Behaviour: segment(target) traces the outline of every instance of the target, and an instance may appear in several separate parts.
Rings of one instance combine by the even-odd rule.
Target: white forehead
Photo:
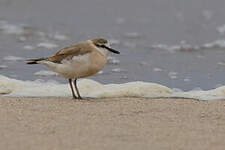
[[[103,45],[106,45],[108,47],[110,47],[111,44],[109,42],[105,44]]]

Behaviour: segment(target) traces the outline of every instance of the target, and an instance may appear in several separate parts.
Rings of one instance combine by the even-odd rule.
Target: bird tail
[[[46,58],[39,58],[37,59],[30,59],[26,60],[27,62],[27,64],[38,64],[39,61],[46,60]]]

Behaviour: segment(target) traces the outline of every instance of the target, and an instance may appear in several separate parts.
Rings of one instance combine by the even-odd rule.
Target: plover
[[[36,59],[31,59],[27,60],[27,64],[42,64],[46,66],[53,71],[66,78],[67,78],[71,89],[73,98],[76,99],[82,99],[79,92],[77,85],[77,79],[87,77],[95,74],[101,70],[103,68],[107,61],[107,57],[110,52],[118,54],[120,54],[120,52],[111,48],[110,45],[107,40],[106,40],[102,38],[96,38],[90,40],[84,41],[64,48],[58,51],[54,54],[50,56]],[[73,85],[74,84],[77,95],[78,96],[75,95]]]

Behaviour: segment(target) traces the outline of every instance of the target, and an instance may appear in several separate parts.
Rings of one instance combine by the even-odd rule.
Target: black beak
[[[116,54],[120,54],[120,52],[111,48],[108,47],[104,45],[100,45],[100,47],[104,48],[110,51],[111,52]]]

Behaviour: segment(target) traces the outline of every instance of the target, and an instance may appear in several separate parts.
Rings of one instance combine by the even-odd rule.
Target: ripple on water
[[[112,38],[108,40],[111,45],[118,45],[122,42],[120,40],[114,39]]]
[[[118,73],[123,72],[127,72],[127,70],[119,68],[115,68],[111,70],[113,71],[111,72],[117,72]]]
[[[25,45],[23,48],[26,50],[31,50],[35,49],[35,47],[30,45]]]
[[[225,40],[223,39],[218,39],[220,40],[211,41],[213,42],[206,43],[201,46],[201,48],[209,49],[214,48],[225,48]]]
[[[192,80],[189,78],[185,78],[184,81],[186,82],[190,82]]]
[[[34,75],[39,76],[58,76],[58,74],[52,71],[42,70],[41,71],[35,72]]]
[[[24,27],[21,25],[17,25],[11,24],[6,21],[1,20],[0,23],[0,29],[3,33],[8,34],[13,34],[20,35],[25,33]]]
[[[177,51],[190,51],[204,49],[208,49],[221,48],[225,48],[225,40],[223,39],[219,39],[214,41],[206,43],[205,43],[201,45],[191,45],[186,43],[186,41],[181,41],[180,44],[176,45],[172,45],[170,46],[166,44],[154,44],[150,47],[154,49],[159,49],[166,50],[172,53],[176,52]]]
[[[181,44],[175,45],[170,46],[166,44],[155,44],[151,46],[151,48],[156,49],[161,49],[166,50],[172,53],[176,52],[177,51],[188,51],[195,50],[199,50],[200,47],[198,46],[193,46],[189,44],[186,43],[186,41],[182,41],[179,43]]]
[[[164,70],[160,68],[154,68],[153,71],[156,72],[162,72]]]
[[[178,78],[177,75],[179,73],[175,72],[169,72],[168,75],[171,79],[177,79]]]
[[[225,32],[225,24],[224,24],[220,26],[216,28],[218,29],[217,30],[222,36]]]
[[[120,63],[120,60],[116,59],[115,57],[109,56],[108,55],[107,62],[108,64],[117,65],[121,64]]]
[[[3,59],[3,60],[8,61],[20,61],[24,60],[24,58],[15,56],[5,56]]]
[[[4,69],[9,67],[5,65],[0,65],[0,69]]]
[[[58,45],[53,43],[47,42],[43,42],[38,44],[37,43],[37,47],[44,48],[51,49],[59,47]]]
[[[225,66],[225,62],[218,62],[217,65],[224,66]]]
[[[58,32],[56,32],[52,34],[51,32],[49,35],[49,37],[55,39],[53,40],[65,41],[69,39],[70,38],[65,35]]]

